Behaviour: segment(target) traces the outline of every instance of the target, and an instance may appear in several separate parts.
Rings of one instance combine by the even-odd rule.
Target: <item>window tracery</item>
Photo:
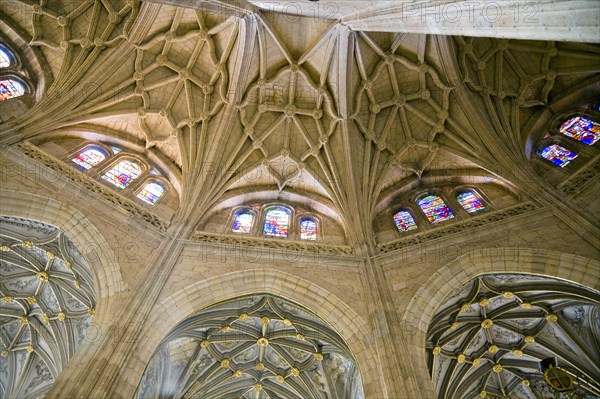
[[[286,238],[288,237],[288,229],[290,222],[290,211],[285,208],[281,207],[276,207],[268,210],[265,214],[265,218],[263,228],[263,233],[265,236]]]
[[[104,152],[100,150],[96,147],[90,148],[82,152],[71,160],[85,169],[89,169],[99,164],[107,158]]]
[[[116,187],[123,190],[134,190],[136,198],[148,205],[153,206],[167,193],[168,187],[161,177],[161,173],[155,168],[140,160],[129,155],[121,149],[116,147],[109,147],[99,144],[81,146],[70,160],[87,172]],[[98,167],[110,162],[109,166],[101,168]],[[137,180],[141,184],[133,184]]]
[[[408,210],[402,210],[393,215],[393,219],[397,228],[401,232],[403,232],[417,229],[417,225],[412,215]]]
[[[539,153],[542,157],[551,162],[559,167],[563,168],[576,158],[577,158],[578,154],[577,153],[555,143],[547,146],[542,149]]]
[[[161,198],[165,191],[165,189],[162,185],[155,182],[151,182],[145,184],[141,191],[135,196],[148,204],[153,205]]]
[[[561,124],[560,131],[564,135],[579,141],[586,145],[594,145],[600,138],[600,124],[593,121],[592,120],[582,116],[577,116],[568,119]]]
[[[482,211],[486,209],[486,207],[481,199],[475,192],[471,190],[461,192],[456,196],[457,200],[460,204],[467,212],[471,214],[476,213]]]
[[[255,217],[254,213],[246,209],[244,209],[239,211],[235,214],[231,232],[235,233],[244,234],[250,234],[254,221]]]
[[[25,94],[25,89],[24,85],[17,81],[13,79],[4,79],[0,81],[0,101],[4,101],[10,99],[22,96]]]
[[[1,43],[0,44],[0,102],[11,99],[23,96],[27,93],[28,87],[26,83],[20,67],[20,63],[13,52]]]
[[[6,68],[10,66],[11,65],[11,61],[9,56],[8,53],[1,48],[0,49],[0,68]]]
[[[136,163],[132,161],[128,160],[122,160],[111,168],[106,172],[102,176],[103,179],[118,187],[122,189],[126,188],[130,183],[138,178],[142,173],[142,168]]]
[[[310,218],[305,218],[300,221],[300,240],[317,240],[317,229],[318,229],[316,221]]]
[[[441,222],[454,218],[454,215],[450,209],[440,197],[436,195],[428,195],[418,200],[418,204],[429,221],[429,222],[433,224]]]

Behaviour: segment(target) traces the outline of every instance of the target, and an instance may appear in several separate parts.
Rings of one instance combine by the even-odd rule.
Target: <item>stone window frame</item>
[[[4,41],[0,41],[0,48],[8,57],[10,61],[10,65],[0,69],[0,80],[14,80],[22,86],[24,91],[23,95],[6,100],[7,101],[19,98],[34,97],[35,91],[33,83],[27,78],[23,72],[24,69],[21,56],[12,46]]]
[[[238,236],[257,236],[257,220],[259,220],[259,215],[257,211],[250,206],[241,205],[233,208],[230,214],[229,219],[227,223],[227,228],[226,232],[233,235]],[[254,218],[249,233],[245,234],[246,233],[235,233],[232,231],[234,222],[237,216],[237,214],[246,211],[254,215]]]
[[[295,208],[285,203],[279,202],[271,202],[262,205],[260,209],[259,215],[260,225],[258,235],[264,238],[277,239],[286,239],[299,240],[299,226],[296,222],[296,212]],[[266,218],[267,212],[273,208],[283,208],[289,211],[289,216],[288,233],[287,237],[275,237],[269,236],[264,234],[264,225]]]
[[[75,168],[122,195],[128,198],[132,198],[142,206],[153,207],[161,203],[168,194],[174,190],[170,182],[159,169],[152,165],[141,156],[120,147],[115,147],[119,151],[114,151],[113,147],[99,142],[87,141],[79,145],[69,152],[65,160]],[[122,160],[129,160],[134,162],[140,166],[142,173],[126,187],[121,189],[111,184],[102,178],[105,173]],[[106,159],[99,164],[94,166],[87,170],[74,163],[72,159],[88,149],[98,149],[106,154]],[[163,186],[165,190],[155,203],[151,205],[137,197],[147,183],[155,182]],[[159,174],[153,174],[151,170],[157,170]]]
[[[568,119],[578,116],[582,116],[592,120],[600,124],[600,112],[597,113],[589,109],[577,108],[573,108],[569,110],[556,115],[549,121],[548,126],[543,137],[536,143],[533,159],[542,163],[545,167],[557,171],[567,177],[573,174],[592,158],[598,154],[598,142],[593,145],[587,145],[579,141],[560,132],[561,125]],[[577,157],[564,167],[560,167],[545,158],[540,154],[543,149],[552,144],[557,144],[567,149],[576,153]]]
[[[323,237],[322,232],[322,224],[320,218],[316,215],[310,212],[306,212],[300,213],[297,212],[296,218],[297,232],[297,239],[301,241],[311,241],[313,240],[301,239],[301,222],[305,220],[311,220],[316,223],[317,228],[316,238],[317,239],[313,241],[321,241]]]
[[[463,212],[470,217],[476,216],[486,212],[494,211],[494,207],[489,198],[485,195],[478,188],[468,185],[464,186],[459,186],[455,187],[452,191],[452,195],[455,201]],[[472,213],[467,212],[457,198],[458,195],[465,192],[472,192],[483,204],[486,208],[483,210],[478,212]],[[464,215],[460,211],[460,216]]]

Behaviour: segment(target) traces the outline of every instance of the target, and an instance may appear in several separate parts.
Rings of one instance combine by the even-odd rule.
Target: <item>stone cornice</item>
[[[246,247],[272,249],[280,249],[288,251],[292,251],[316,253],[327,255],[342,256],[352,256],[354,253],[352,247],[343,245],[319,243],[289,240],[273,239],[257,237],[237,236],[226,234],[208,233],[206,232],[196,231],[192,238],[195,241],[217,244],[234,245]]]
[[[385,254],[405,248],[421,244],[428,241],[443,237],[447,237],[451,235],[461,233],[479,227],[493,224],[518,216],[531,212],[539,208],[539,205],[531,202],[527,202],[497,211],[482,214],[457,223],[416,234],[380,245],[378,247],[380,254]]]
[[[17,145],[17,148],[25,155],[51,169],[70,180],[76,183],[100,197],[120,207],[129,213],[136,216],[164,232],[169,225],[169,222],[158,217],[132,201],[120,195],[97,181],[71,165],[66,164],[62,161],[42,151],[31,143],[24,142]]]

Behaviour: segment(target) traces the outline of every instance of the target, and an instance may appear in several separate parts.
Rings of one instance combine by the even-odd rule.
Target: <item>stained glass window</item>
[[[152,182],[146,184],[141,191],[137,194],[137,198],[138,198],[151,205],[154,205],[157,201],[165,192],[165,188],[161,185],[157,183]]]
[[[409,211],[404,211],[404,210],[396,213],[393,217],[396,226],[400,232],[408,231],[412,230],[417,229],[417,226],[414,219]]]
[[[263,234],[267,236],[278,237],[284,237],[284,238],[288,236],[288,229],[290,216],[290,212],[284,208],[279,207],[270,209],[266,214],[263,231]]]
[[[587,145],[592,145],[600,139],[600,124],[581,116],[577,116],[567,120],[561,125],[560,132]]]
[[[131,161],[123,160],[114,166],[103,175],[102,178],[113,184],[118,187],[123,189],[127,187],[130,183],[141,175],[142,171],[139,165]]]
[[[569,150],[557,144],[552,144],[552,145],[545,147],[540,153],[541,156],[550,161],[561,168],[567,165],[571,161],[577,157],[577,153]]]
[[[468,213],[476,213],[486,209],[486,207],[478,196],[474,193],[470,191],[465,191],[457,195],[457,200]]]
[[[5,68],[9,66],[10,66],[10,58],[7,53],[0,49],[0,68]]]
[[[300,223],[300,239],[305,240],[317,240],[317,224],[314,220],[310,219],[303,219]]]
[[[247,210],[243,210],[238,212],[235,216],[232,228],[232,232],[236,233],[249,234],[251,230],[253,224],[254,218],[254,214]]]
[[[452,211],[448,208],[444,202],[440,197],[433,195],[429,195],[419,200],[418,204],[421,208],[431,223],[436,223],[440,222],[445,221],[454,217]]]
[[[77,157],[72,159],[73,162],[86,169],[90,169],[100,163],[106,158],[105,154],[101,151],[97,149],[88,149],[80,153]]]
[[[8,79],[10,80],[0,80],[0,101],[2,101],[21,96],[24,94],[25,90],[22,84],[16,81]]]

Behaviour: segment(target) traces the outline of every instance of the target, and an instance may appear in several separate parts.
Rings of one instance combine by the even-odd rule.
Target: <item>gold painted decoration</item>
[[[489,304],[489,300],[486,298],[482,298],[479,302],[480,306],[487,306]]]
[[[525,309],[529,309],[533,306],[529,303],[523,303],[519,306],[522,308]]]
[[[291,370],[290,374],[295,377],[298,377],[300,374],[300,370],[297,368],[293,367]]]
[[[263,371],[265,369],[265,365],[261,362],[257,363],[255,367],[257,371]]]
[[[236,370],[233,375],[236,378],[241,378],[243,376],[243,372],[240,370]]]
[[[65,313],[61,312],[59,312],[57,316],[57,319],[61,321],[63,321],[67,318],[66,317]]]
[[[557,321],[558,320],[558,316],[554,314],[548,314],[546,317],[546,319],[547,321],[552,323]]]
[[[318,352],[314,354],[314,356],[315,360],[320,362],[323,361],[324,358],[322,353]]]
[[[503,366],[499,364],[495,364],[493,367],[493,371],[497,373],[499,373],[503,370]]]
[[[267,347],[269,344],[269,342],[267,338],[262,337],[257,340],[257,344],[262,347]]]
[[[524,342],[528,344],[532,344],[535,343],[535,338],[532,336],[528,336],[524,337]]]
[[[481,322],[481,327],[485,329],[487,329],[491,328],[493,324],[493,320],[489,319],[486,319]]]
[[[441,352],[441,347],[437,346],[433,349],[433,352],[432,350],[433,355],[439,355]]]
[[[48,281],[49,277],[48,273],[47,273],[43,271],[41,272],[36,273],[36,277],[41,281]]]
[[[249,319],[249,315],[247,313],[243,313],[239,315],[238,319],[241,321],[247,321]]]
[[[37,297],[36,299],[35,295],[32,295],[27,297],[27,302],[32,305],[33,305],[37,303]]]
[[[223,359],[222,361],[221,359],[220,366],[223,368],[228,368],[230,364],[230,361],[227,359]]]
[[[276,381],[280,383],[283,383],[285,381],[285,377],[281,375],[277,375],[276,377]]]
[[[457,358],[457,362],[460,364],[464,363],[466,360],[466,358],[464,354],[459,354]]]
[[[490,353],[494,354],[498,351],[498,347],[496,345],[493,345],[489,346],[488,350]]]
[[[7,303],[11,303],[14,299],[14,297],[10,296],[5,296],[2,298],[3,302]]]

